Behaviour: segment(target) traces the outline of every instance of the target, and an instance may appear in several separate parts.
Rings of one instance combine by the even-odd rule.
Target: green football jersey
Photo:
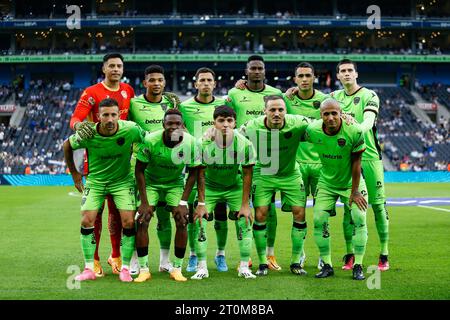
[[[343,121],[340,129],[337,134],[333,135],[326,134],[323,129],[323,121],[319,120],[309,125],[305,136],[307,140],[314,144],[320,158],[322,165],[322,169],[318,184],[318,187],[327,187],[333,189],[344,189],[351,188],[352,183],[351,164],[351,154],[356,153],[363,152],[366,147],[360,126],[357,123],[348,125]]]
[[[256,154],[252,143],[236,130],[234,130],[234,135],[233,142],[226,148],[219,147],[215,141],[207,140],[203,140],[202,144],[203,164],[206,168],[205,173],[205,183],[208,188],[217,189],[230,189],[237,185],[242,183],[242,178],[239,172],[240,166],[248,166],[256,164]]]
[[[244,134],[253,144],[257,153],[257,162],[255,166],[254,173],[255,177],[266,175],[288,176],[289,175],[300,175],[299,165],[296,159],[296,153],[300,142],[300,138],[304,136],[305,131],[310,121],[307,117],[296,115],[292,115],[286,114],[284,126],[280,130],[274,129],[271,130],[266,127],[265,120],[265,116],[248,121],[241,129]]]
[[[171,184],[176,184],[183,185],[183,177],[182,172],[185,167],[195,167],[201,165],[200,152],[200,147],[194,137],[184,131],[182,142],[172,148],[166,146],[163,140],[163,134],[164,130],[161,130],[151,133],[146,136],[144,141],[140,146],[137,155],[137,159],[142,162],[148,163],[145,173],[146,185],[161,186]]]
[[[247,88],[243,90],[235,88],[229,90],[227,99],[226,103],[235,110],[236,114],[236,123],[237,127],[241,126],[250,120],[264,115],[264,107],[265,109],[264,97],[270,95],[277,95],[282,96],[282,92],[278,89],[268,85],[264,85],[263,89],[259,91],[252,91]]]
[[[172,102],[164,96],[163,96],[161,101],[158,103],[149,102],[146,98],[144,94],[139,96],[131,99],[129,111],[128,115],[128,119],[135,122],[142,128],[147,131],[153,132],[162,129],[164,115],[167,110],[174,107],[173,106]]]
[[[209,103],[204,103],[200,102],[194,97],[185,101],[180,104],[179,109],[183,116],[183,120],[188,131],[192,135],[198,139],[202,137],[203,133],[214,124],[213,114],[216,107],[221,105],[225,105],[225,100],[221,98],[214,97],[213,101]]]
[[[287,108],[287,113],[290,114],[302,115],[311,119],[312,120],[316,120],[320,119],[320,106],[322,101],[323,101],[330,96],[325,94],[318,90],[314,89],[314,93],[310,98],[306,99],[302,99],[297,95],[294,96],[292,100],[288,99],[284,94]],[[301,163],[319,164],[320,160],[317,151],[314,150],[314,145],[306,141],[302,141],[299,146],[297,153],[297,161]]]
[[[129,178],[133,179],[133,174],[130,169],[130,161],[133,143],[141,143],[146,135],[145,131],[139,127],[136,123],[129,121],[118,120],[118,131],[113,136],[103,136],[98,133],[98,126],[95,136],[91,139],[81,140],[77,133],[70,136],[69,141],[72,149],[76,149],[85,148],[87,152],[88,166],[89,171],[88,176],[89,181],[93,183],[105,184],[125,180]],[[100,125],[97,122],[96,126]]]
[[[345,114],[348,114],[355,118],[358,123],[362,123],[364,120],[364,113],[370,111],[378,115],[380,101],[377,95],[374,91],[362,87],[351,95],[347,95],[343,89],[332,92],[331,96],[339,102],[342,109]],[[364,134],[365,142],[367,146],[367,150],[363,154],[363,160],[377,160],[381,159],[381,150],[377,136],[376,117],[373,128]]]

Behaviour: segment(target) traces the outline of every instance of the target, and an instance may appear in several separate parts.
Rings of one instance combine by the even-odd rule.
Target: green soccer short
[[[81,210],[84,211],[99,210],[103,205],[106,195],[110,194],[112,197],[117,209],[134,211],[136,208],[136,191],[133,179],[125,179],[127,180],[108,184],[100,184],[92,183],[87,180],[83,194],[81,204]]]
[[[331,210],[335,211],[335,206],[339,196],[342,203],[348,204],[351,193],[351,188],[341,189],[336,188],[332,188],[323,184],[319,182],[316,190],[315,201],[315,210],[327,211]],[[367,201],[367,191],[365,181],[361,176],[359,187],[358,189]],[[358,207],[353,203],[352,208]]]
[[[150,206],[156,206],[160,202],[166,202],[168,206],[174,207],[178,206],[183,194],[184,189],[183,185],[177,184],[170,184],[166,185],[154,185],[146,186],[147,196],[148,202]]]
[[[320,175],[322,167],[322,164],[318,163],[299,163],[300,169],[302,175],[302,179],[304,184],[305,190],[305,194],[306,198],[309,195],[314,195]]]
[[[384,172],[382,160],[365,160],[361,161],[361,165],[363,174],[367,187],[368,194],[369,204],[384,204],[386,200],[385,194],[384,177]]]
[[[304,207],[306,204],[306,200],[305,191],[301,175],[299,174],[294,174],[292,175],[282,177],[265,175],[256,177],[253,182],[254,194],[253,205],[254,207],[269,206],[272,199],[272,195],[279,190],[284,203],[289,206],[297,206]]]
[[[206,185],[205,196],[206,208],[208,213],[212,213],[218,203],[227,203],[228,207],[231,212],[235,212],[240,210],[242,203],[242,194],[243,190],[242,184],[236,184],[236,186],[227,190],[209,188]]]

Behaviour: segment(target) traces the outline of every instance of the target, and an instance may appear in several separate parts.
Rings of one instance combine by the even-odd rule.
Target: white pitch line
[[[437,210],[441,211],[450,212],[450,210],[449,209],[439,208],[434,207],[430,206],[418,205],[418,207],[421,207],[430,209]]]
[[[69,192],[68,195],[71,196],[77,197],[81,197],[81,194],[77,192]]]

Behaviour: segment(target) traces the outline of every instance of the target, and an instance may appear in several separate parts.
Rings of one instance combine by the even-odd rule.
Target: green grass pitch
[[[352,281],[350,271],[341,271],[341,259],[344,253],[344,243],[342,231],[342,208],[338,208],[338,215],[330,219],[333,264],[335,268],[335,276],[327,279],[315,279],[318,252],[313,237],[312,208],[307,208],[308,234],[305,247],[307,255],[306,268],[308,275],[304,277],[295,276],[289,272],[291,214],[279,213],[275,248],[278,261],[283,268],[282,272],[270,272],[268,277],[248,280],[238,278],[236,268],[239,256],[234,226],[229,222],[228,244],[226,249],[229,272],[217,273],[213,259],[215,248],[215,235],[212,225],[208,225],[210,278],[200,281],[189,280],[185,283],[178,283],[169,279],[168,273],[157,273],[159,254],[154,218],[150,226],[150,264],[153,280],[141,284],[120,282],[105,262],[111,249],[105,214],[100,253],[106,276],[95,281],[81,283],[79,289],[73,287],[74,268],[82,268],[83,264],[79,238],[79,197],[67,195],[77,190],[71,187],[0,187],[1,263],[0,300],[19,299],[68,299],[168,299],[173,300],[184,299],[267,299],[271,300],[338,299],[450,299],[450,278],[448,272],[450,261],[450,212],[418,207],[389,207],[390,223],[390,258],[391,270],[381,273],[379,289],[369,289],[366,281]],[[449,184],[418,184],[387,184],[388,197],[448,197]],[[365,270],[371,265],[377,265],[379,245],[372,212],[370,208],[368,214],[369,238],[364,264]],[[253,247],[254,271],[257,264],[257,258]],[[367,279],[373,275],[366,272]],[[440,207],[449,210],[450,206]]]

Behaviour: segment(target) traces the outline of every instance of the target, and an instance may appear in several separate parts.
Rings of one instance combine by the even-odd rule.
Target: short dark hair
[[[158,65],[150,65],[145,69],[144,74],[146,77],[148,74],[155,73],[160,73],[164,75],[164,70],[162,66]]]
[[[102,100],[101,100],[98,107],[100,111],[100,108],[105,107],[117,106],[119,109],[119,105],[118,101],[112,98],[106,98]]]
[[[357,71],[357,66],[355,62],[349,59],[343,59],[341,60],[340,60],[336,68],[336,72],[339,73],[339,69],[340,65],[345,64],[353,64],[355,71],[356,73]]]
[[[248,63],[252,61],[260,61],[264,62],[264,58],[262,56],[258,55],[252,55],[248,57],[247,62]]]
[[[282,100],[284,101],[283,97],[280,95],[267,95],[269,96],[264,96],[265,107],[267,107],[268,101],[278,100]]]
[[[312,70],[313,74],[315,73],[315,69],[314,69],[313,65],[308,62],[302,62],[298,64],[295,69],[295,74],[297,73],[297,69],[300,68],[310,68]]]
[[[195,77],[197,81],[198,79],[199,74],[204,73],[210,73],[212,74],[214,79],[216,78],[215,72],[211,69],[206,67],[203,67],[199,68],[196,72]]]
[[[172,109],[168,109],[165,113],[163,119],[164,122],[166,118],[169,115],[179,115],[182,119],[182,114],[178,109],[170,108]]]
[[[123,64],[124,60],[123,56],[119,53],[109,53],[105,55],[104,55],[103,59],[103,63],[107,62],[108,60],[113,58],[117,58],[121,59],[121,60]]]
[[[213,115],[213,119],[216,120],[219,116],[226,117],[233,117],[236,121],[236,114],[235,110],[228,106],[224,105],[220,105],[215,108]]]

